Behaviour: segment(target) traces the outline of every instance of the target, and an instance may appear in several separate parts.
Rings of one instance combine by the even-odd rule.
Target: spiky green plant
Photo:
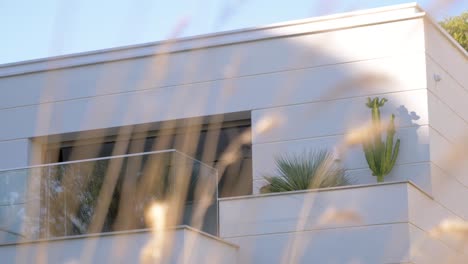
[[[365,105],[371,109],[372,121],[372,129],[367,138],[363,143],[363,148],[368,165],[372,172],[373,176],[377,176],[377,182],[383,182],[385,176],[390,173],[396,161],[399,152],[400,140],[398,138],[394,146],[395,127],[394,122],[395,115],[392,114],[386,133],[386,140],[384,143],[381,138],[381,134],[382,128],[380,116],[380,107],[383,107],[387,99],[385,98],[380,99],[377,97],[373,99],[369,98],[367,104]]]
[[[351,184],[345,175],[344,171],[335,160],[332,154],[324,149],[319,151],[311,151],[300,154],[288,154],[275,157],[276,168],[276,176],[263,176],[268,184],[261,188],[261,193],[276,192],[281,192],[329,187],[341,186]]]

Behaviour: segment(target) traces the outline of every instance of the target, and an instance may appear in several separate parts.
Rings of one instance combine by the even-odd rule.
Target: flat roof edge
[[[291,21],[263,26],[207,34],[127,46],[72,54],[24,61],[9,63],[0,65],[0,77],[4,77],[51,70],[124,60],[197,49],[228,45],[232,44],[284,37],[305,34],[310,34],[376,24],[393,22],[403,20],[419,18],[426,15],[416,3],[404,4],[368,9]],[[388,16],[372,17],[372,15],[380,15],[384,13]],[[369,18],[363,21],[365,17]],[[407,12],[401,13],[402,10]],[[332,26],[330,22],[334,22]]]

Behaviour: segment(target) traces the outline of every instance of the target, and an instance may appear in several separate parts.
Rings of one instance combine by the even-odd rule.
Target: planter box
[[[466,260],[455,241],[448,239],[436,239],[429,237],[428,232],[439,224],[444,218],[456,218],[453,214],[436,202],[427,194],[410,182],[396,182],[379,184],[342,187],[221,199],[220,204],[220,237],[240,246],[240,263],[408,263],[444,263],[448,258]],[[433,252],[438,252],[434,257]]]

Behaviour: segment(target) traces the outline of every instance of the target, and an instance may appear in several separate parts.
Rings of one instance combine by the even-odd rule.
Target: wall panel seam
[[[343,62],[337,63],[331,63],[308,67],[303,67],[289,68],[282,70],[273,71],[250,74],[231,77],[223,78],[219,78],[208,80],[193,82],[166,85],[134,90],[102,94],[72,98],[60,100],[51,101],[47,101],[31,104],[27,104],[9,107],[0,108],[0,110],[19,108],[23,107],[40,105],[44,104],[48,104],[85,99],[109,96],[124,94],[138,93],[152,91],[160,89],[168,88],[172,88],[192,85],[201,84],[207,84],[215,82],[226,81],[237,79],[247,78],[256,76],[269,75],[286,72],[292,72],[304,70],[329,67],[349,64],[363,62],[380,60],[398,57],[397,58],[401,57],[402,59],[407,58],[408,53],[400,53],[402,54],[384,56]],[[418,54],[413,52],[411,55]],[[0,83],[2,79],[0,76]],[[408,91],[406,90],[400,90],[403,91]]]
[[[452,140],[449,139],[442,133],[437,129],[430,124],[428,124],[428,127],[438,134],[440,137],[447,141],[452,145],[456,145],[455,144]]]
[[[465,255],[463,251],[459,249],[455,248],[454,248],[449,245],[444,241],[434,236],[431,236],[428,231],[425,230],[415,224],[411,221],[409,221],[408,224],[419,230],[427,235],[427,236],[432,238],[436,240],[440,243],[444,245],[448,248],[462,255]]]
[[[433,58],[426,50],[425,53],[428,58],[441,69],[449,76],[461,87],[466,92],[468,92],[468,89],[464,87],[464,85],[448,71]]]
[[[395,222],[390,222],[373,224],[361,225],[349,226],[333,227],[315,228],[311,228],[299,230],[285,231],[276,232],[264,233],[254,234],[250,234],[235,236],[223,236],[220,238],[224,239],[239,238],[246,237],[263,236],[272,235],[293,234],[310,232],[323,231],[337,230],[348,229],[359,229],[368,227],[385,226],[392,225],[409,224],[409,222],[407,221],[399,221]]]
[[[448,104],[433,91],[430,90],[432,89],[427,89],[431,95],[432,95],[437,99],[451,111],[454,115],[458,117],[463,121],[464,121],[465,125],[468,125],[468,121],[457,112]],[[429,108],[432,106],[428,105]],[[468,93],[467,94],[468,96]],[[430,119],[430,116],[429,117]]]
[[[463,187],[465,188],[468,193],[468,186],[463,183],[456,177],[452,175],[448,172],[442,168],[437,164],[432,161],[430,161],[430,163],[439,169],[446,177],[450,177],[451,178],[457,182]]]
[[[330,134],[315,136],[309,137],[305,137],[276,140],[263,141],[257,142],[253,142],[256,140],[253,140],[252,145],[252,146],[261,145],[266,145],[271,144],[282,143],[298,141],[308,140],[319,139],[323,139],[337,137],[343,137],[350,134],[351,133],[339,133],[337,134]],[[413,124],[415,125],[399,126],[397,129],[397,133],[399,129],[408,130],[412,128],[416,128],[427,127],[431,126],[428,124]],[[398,137],[398,132],[397,135]]]
[[[343,97],[330,99],[317,99],[312,101],[296,103],[281,105],[270,107],[256,108],[252,108],[252,111],[256,111],[269,110],[277,108],[285,108],[291,106],[295,106],[309,104],[323,103],[330,102],[341,101],[360,98],[365,98],[378,95],[380,96],[383,95],[388,95],[401,93],[418,91],[421,90],[428,90],[426,89],[428,88],[425,87],[421,88],[417,88],[401,90],[385,92],[372,93],[368,93],[365,95],[360,95]]]
[[[409,162],[401,163],[396,163],[395,165],[396,167],[403,166],[422,165],[430,165],[432,161],[428,160],[424,160],[426,161]],[[369,169],[370,170],[368,166],[364,167],[360,167],[356,168],[348,169],[345,168],[345,172],[351,172],[367,170]],[[263,181],[264,179],[260,177],[253,177],[253,181]]]

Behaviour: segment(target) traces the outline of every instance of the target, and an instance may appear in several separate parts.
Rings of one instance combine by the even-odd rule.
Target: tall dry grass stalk
[[[130,125],[114,129],[116,144],[111,155],[123,155],[129,151],[136,153],[144,151],[145,147],[143,140],[134,144],[132,136],[137,133],[143,138],[149,135],[153,129],[152,125],[145,123],[155,113],[165,113],[161,120],[172,120],[175,113],[181,113],[188,105],[197,105],[200,112],[210,107],[216,113],[226,104],[239,87],[235,86],[234,79],[251,77],[240,75],[242,68],[249,64],[249,57],[239,49],[232,53],[230,61],[224,70],[225,78],[219,88],[221,92],[214,97],[210,93],[189,91],[176,98],[172,97],[163,105],[143,105],[138,125],[133,125],[135,116],[130,108],[121,115],[118,123]],[[173,233],[167,228],[176,226],[184,215],[184,205],[190,184],[189,179],[193,164],[179,170],[180,177],[174,178],[174,185],[183,192],[169,194],[163,203],[151,203],[145,209],[152,238],[141,251],[140,263],[157,263],[163,261],[172,253]],[[132,69],[117,73],[105,72],[94,81],[94,91],[97,98],[107,94],[110,86],[123,93],[132,93],[131,105],[138,105],[144,101],[144,91],[156,91],[165,87],[171,65],[171,49],[177,42],[176,38],[192,23],[187,17],[182,17],[167,40],[153,51],[159,55],[152,57],[137,83],[135,90],[126,91],[125,83],[131,76]],[[173,122],[161,122],[158,129],[178,136],[161,138],[150,147],[154,150],[165,149],[172,145],[190,157],[197,153],[197,145],[204,123],[208,123],[209,140],[205,141],[201,160],[214,160],[220,133],[219,124],[226,120],[223,114],[216,114],[206,120],[197,117],[189,119],[182,127]],[[116,228],[125,230],[136,226],[134,218],[129,216],[135,212],[135,205],[145,203],[152,186],[158,181],[156,174],[164,164],[156,161],[148,165],[137,157],[128,164],[130,171],[142,171],[142,178],[139,182],[127,177],[122,182],[122,193],[125,198],[119,201],[119,208],[115,223]],[[224,179],[220,178],[229,166],[238,160],[241,147],[287,124],[288,118],[272,112],[254,121],[252,129],[243,133],[233,140],[216,164],[207,164],[217,169],[217,184]],[[112,159],[109,164],[97,200],[96,209],[88,229],[89,233],[101,233],[123,166],[123,159]],[[68,100],[65,94],[52,88],[58,86],[54,76],[44,80],[35,126],[39,134],[51,134],[54,120],[68,118],[57,113],[58,106],[52,102]],[[380,72],[372,72],[355,77],[352,73],[345,79],[328,87],[319,99],[330,100],[347,98],[350,92],[347,87],[359,87],[366,94],[372,94],[372,86],[391,81],[390,77]],[[385,128],[369,124],[351,124],[343,135],[343,139],[336,147],[340,157],[346,158],[350,149],[366,140],[369,134],[380,134]],[[217,191],[208,184],[200,184],[195,186],[194,197],[198,202],[190,218],[194,229],[202,229],[204,217],[212,204]],[[98,118],[94,111],[101,108],[97,101],[89,105],[85,117],[76,130],[83,131],[89,130],[89,124],[97,124],[114,119],[123,107],[118,100],[110,100],[108,106]],[[328,208],[318,221],[318,227],[334,223],[353,223],[358,225],[364,222],[363,217],[351,209]],[[445,220],[430,233],[437,238],[443,235],[456,236],[466,243],[468,235],[465,221]],[[284,263],[300,263],[307,247],[299,236],[291,235],[280,261]],[[171,86],[177,90],[188,84],[197,72],[204,58],[202,53],[184,62],[185,66],[180,74],[180,85]],[[457,167],[467,160],[467,138],[446,153],[445,167]],[[286,79],[281,81],[284,87],[272,96],[272,105],[281,105],[282,101],[295,95],[300,79]],[[297,219],[295,230],[305,230],[311,211],[315,205],[315,195],[310,195],[304,202]],[[101,144],[107,141],[108,132],[104,129],[93,132],[94,144],[88,150],[88,156],[98,156]],[[96,253],[96,240],[88,240],[82,251],[78,263],[90,263]],[[65,135],[36,138],[37,144],[45,145],[70,140]],[[243,2],[224,8],[217,23],[222,24],[231,17]],[[48,263],[47,242],[40,244],[36,259],[38,263]],[[110,262],[119,262],[119,252],[125,252],[126,243],[118,242],[113,245],[114,255],[109,256]],[[334,110],[324,108],[319,111],[308,114],[308,120],[312,123],[320,119],[321,115]],[[84,132],[74,135],[71,147],[78,147],[81,141],[89,138],[89,134]],[[316,181],[322,181],[330,164],[326,163],[320,170]],[[66,178],[62,181],[64,189],[74,189],[72,178]],[[31,215],[39,215],[37,204],[32,204],[25,210]],[[37,178],[31,180],[29,193],[37,192]],[[187,248],[195,247],[199,241],[193,236],[187,243]],[[219,257],[214,253],[206,261],[214,264]],[[20,248],[16,263],[24,263],[23,254]],[[55,45],[59,45],[62,33],[57,29]],[[39,153],[34,162],[44,162],[43,153]],[[74,213],[79,209],[77,203],[67,209]],[[80,158],[80,153],[72,152],[70,159]],[[59,156],[59,152],[50,154],[54,160]],[[298,55],[290,60],[305,60]],[[198,116],[194,113],[186,113],[187,117]],[[220,80],[208,80],[214,85]],[[441,4],[451,5],[452,0]],[[311,89],[320,84],[310,84]],[[259,216],[249,215],[253,220]],[[286,69],[291,72],[300,69]],[[338,55],[328,54],[333,57]]]

